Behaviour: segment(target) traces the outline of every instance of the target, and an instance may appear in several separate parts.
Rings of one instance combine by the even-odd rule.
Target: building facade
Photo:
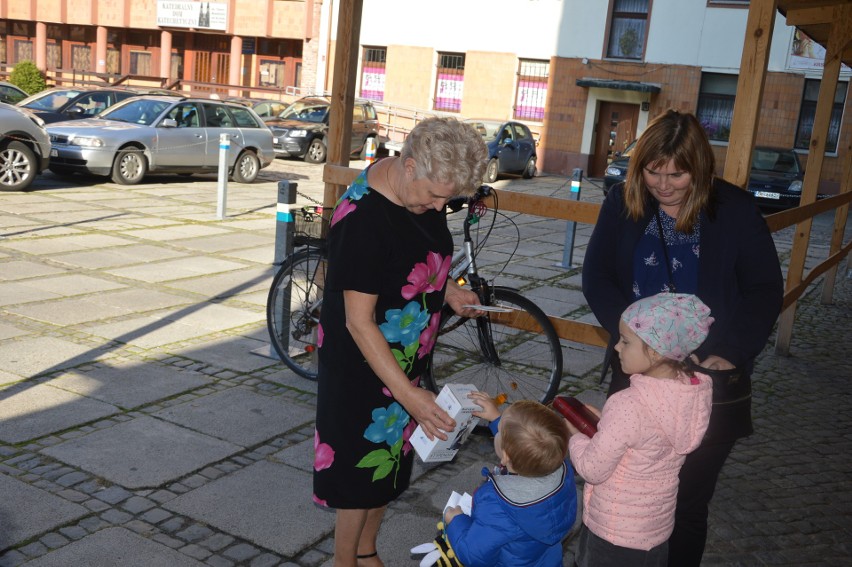
[[[601,175],[609,161],[643,130],[649,119],[669,108],[693,112],[701,119],[713,143],[721,170],[725,159],[749,4],[748,0],[431,0],[363,0],[356,94],[391,105],[470,118],[519,119],[540,136],[539,169],[567,175],[580,167],[590,176]],[[188,92],[281,97],[286,93],[330,91],[340,0],[0,0],[0,71],[26,59],[34,60],[56,82],[88,73],[96,77],[152,76]],[[787,25],[780,13],[776,18],[756,144],[792,148],[807,153],[821,75],[823,48]],[[848,110],[850,70],[844,67],[836,94],[820,191],[835,193],[852,145],[852,119]]]

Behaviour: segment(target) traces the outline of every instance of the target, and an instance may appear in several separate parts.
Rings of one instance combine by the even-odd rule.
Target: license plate
[[[54,149],[51,149],[50,152],[50,157],[58,157],[58,150]]]
[[[279,143],[279,139],[277,137],[273,137],[273,144],[275,144]]]
[[[755,197],[771,199],[777,200],[780,199],[780,194],[776,192],[756,191],[754,193]]]

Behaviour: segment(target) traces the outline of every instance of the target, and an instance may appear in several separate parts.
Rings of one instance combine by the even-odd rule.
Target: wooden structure
[[[842,62],[852,67],[852,0],[751,0],[749,10],[728,152],[723,177],[741,187],[747,186],[776,13],[781,12],[789,25],[796,26],[827,49],[818,99],[800,207],[769,216],[767,222],[773,232],[795,224],[796,228],[787,276],[783,310],[779,323],[775,353],[788,354],[797,299],[819,275],[826,274],[822,302],[830,302],[838,265],[852,249],[852,243],[842,244],[852,193],[852,162],[846,162],[839,195],[816,202],[817,190],[823,160],[833,98]],[[353,108],[362,6],[364,0],[340,0],[331,109],[331,124],[328,162],[324,169],[325,205],[331,206],[359,171],[348,168],[348,142]],[[501,209],[592,224],[597,220],[599,206],[586,203],[501,191]],[[831,209],[836,210],[834,228],[829,258],[803,275],[813,216]],[[600,327],[550,316],[561,338],[590,345],[606,346],[608,334]]]

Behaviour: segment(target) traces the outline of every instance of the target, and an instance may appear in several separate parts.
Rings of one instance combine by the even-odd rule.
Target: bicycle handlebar
[[[492,194],[493,188],[488,185],[482,185],[469,197],[461,196],[452,198],[447,201],[447,208],[452,212],[458,212],[466,203],[469,207]]]

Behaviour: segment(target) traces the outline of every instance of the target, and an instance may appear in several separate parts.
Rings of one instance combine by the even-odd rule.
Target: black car
[[[44,90],[20,101],[18,105],[31,111],[47,123],[86,118],[92,117],[118,102],[143,93],[143,91],[125,88],[72,88],[63,87]]]
[[[264,120],[273,134],[273,145],[277,155],[301,158],[310,163],[323,163],[327,156],[327,145],[326,138],[329,128],[330,101],[326,98],[318,97],[306,97],[293,102],[276,119]],[[375,108],[369,100],[355,100],[353,111],[353,121],[351,135],[351,154],[360,154],[361,158],[365,158],[368,138],[377,137],[379,124]]]
[[[624,151],[616,154],[616,156],[605,170],[603,194],[607,194],[610,188],[616,184],[624,181],[626,177],[630,154],[635,146],[636,139],[627,146]]]
[[[27,97],[27,93],[18,87],[10,83],[4,82],[0,82],[0,101],[9,104],[15,104]]]
[[[754,147],[748,189],[754,196],[759,205],[771,208],[788,208],[798,206],[801,198],[804,172],[797,153],[791,149],[786,149],[766,147]]]
[[[536,151],[537,141],[527,126],[518,122],[493,120],[469,119],[464,121],[473,126],[481,135],[487,146],[489,154],[484,180],[487,183],[493,183],[501,173],[510,173],[521,174],[524,179],[530,179],[536,175],[537,155]]]

